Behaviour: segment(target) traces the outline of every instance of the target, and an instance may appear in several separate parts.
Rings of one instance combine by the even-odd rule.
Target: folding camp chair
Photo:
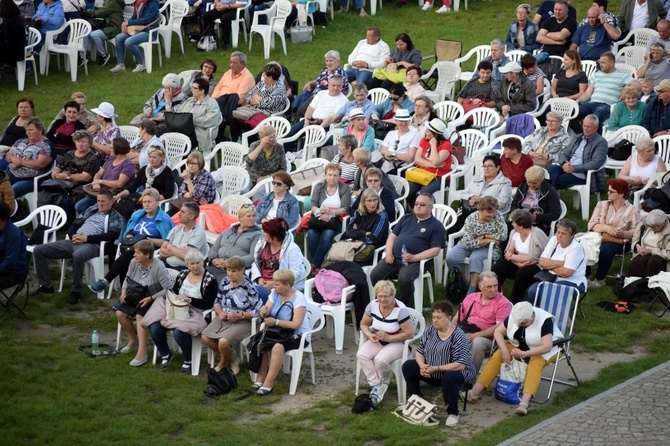
[[[572,364],[569,349],[571,341],[574,337],[573,329],[580,297],[579,290],[573,287],[549,282],[541,282],[537,289],[535,299],[534,306],[542,309],[555,316],[554,323],[563,334],[562,338],[554,340],[553,345],[559,347],[559,356],[553,366],[551,378],[541,377],[551,382],[545,400],[540,400],[534,397],[533,402],[543,403],[549,400],[555,382],[566,385],[575,386],[579,384],[579,380]],[[574,376],[576,383],[556,379],[556,373],[559,362],[566,360]]]
[[[427,56],[424,56],[423,61],[434,59],[434,62],[449,61],[454,61],[461,56],[462,50],[462,42],[437,38],[435,41],[435,54]],[[422,86],[427,90],[434,90],[437,83],[437,73],[435,73],[430,77],[421,81]],[[429,64],[423,63],[424,67]]]
[[[29,293],[29,281],[27,280],[28,272],[27,272],[21,277],[20,277],[16,284],[4,289],[0,290],[0,304],[3,308],[0,316],[0,320],[12,307],[16,309],[25,317],[27,316],[23,311],[27,305]],[[19,296],[24,287],[26,291],[25,298],[22,305],[19,302]]]
[[[663,317],[666,312],[670,309],[670,286],[664,284],[653,288],[657,291],[653,298],[649,303],[648,312],[658,317]],[[663,310],[659,313],[655,313],[652,309],[657,300],[664,306]]]

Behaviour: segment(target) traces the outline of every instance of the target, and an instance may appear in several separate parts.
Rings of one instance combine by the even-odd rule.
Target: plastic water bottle
[[[408,263],[402,256],[408,252],[405,244],[403,244],[401,250],[401,262],[402,266],[407,266],[408,264]]]
[[[242,140],[241,137],[242,136],[238,137],[237,143],[241,145],[242,144]]]
[[[96,355],[100,354],[99,347],[99,335],[97,329],[94,329],[91,336],[92,352],[95,356]]]

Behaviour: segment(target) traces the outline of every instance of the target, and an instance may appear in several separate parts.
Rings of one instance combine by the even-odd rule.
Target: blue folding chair
[[[572,364],[569,349],[571,341],[574,337],[573,329],[580,298],[579,290],[573,287],[549,282],[542,282],[537,289],[534,304],[534,306],[542,309],[555,316],[554,322],[563,334],[562,338],[554,340],[553,345],[559,347],[559,355],[553,367],[551,378],[541,377],[551,382],[545,399],[541,400],[534,398],[533,401],[543,403],[549,400],[555,382],[564,385],[575,386],[579,384],[579,380]],[[564,381],[556,379],[556,373],[559,362],[565,360],[572,371],[576,382]]]

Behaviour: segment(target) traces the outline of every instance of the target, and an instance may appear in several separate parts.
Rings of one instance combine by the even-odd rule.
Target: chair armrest
[[[554,340],[552,343],[553,346],[561,346],[566,343],[571,341],[575,336],[574,332],[573,334]]]

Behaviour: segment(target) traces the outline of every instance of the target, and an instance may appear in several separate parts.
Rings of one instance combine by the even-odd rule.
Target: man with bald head
[[[571,50],[578,50],[582,60],[598,60],[603,53],[610,50],[612,42],[618,40],[621,34],[618,28],[613,26],[606,21],[604,16],[600,12],[598,8],[592,6],[587,13],[587,24],[579,26],[572,38]]]

